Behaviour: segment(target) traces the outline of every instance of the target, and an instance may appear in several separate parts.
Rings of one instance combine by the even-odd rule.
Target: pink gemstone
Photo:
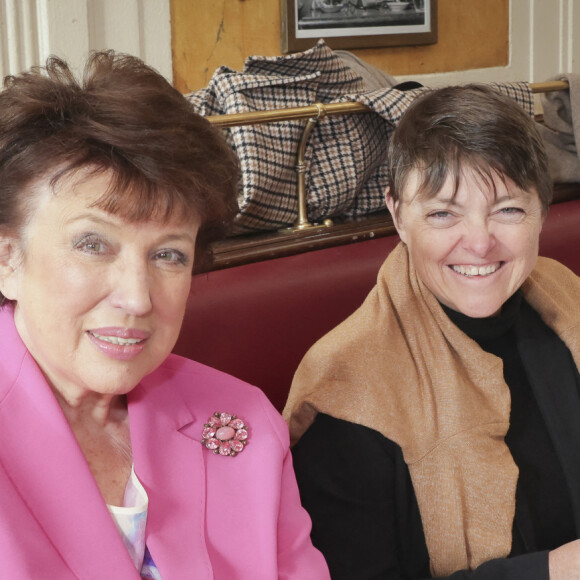
[[[246,429],[241,429],[237,431],[235,435],[235,439],[242,441],[247,439],[248,437],[248,433]]]
[[[232,419],[232,415],[228,413],[221,413],[220,416],[220,420],[222,425],[228,425]]]
[[[233,438],[235,434],[235,430],[231,427],[229,426],[226,426],[219,428],[216,433],[217,440],[218,439],[222,441],[227,441]]]
[[[220,441],[218,439],[212,438],[205,442],[205,446],[209,449],[213,450],[217,449],[220,445]]]
[[[242,420],[240,419],[233,419],[229,425],[235,429],[240,429],[244,427],[244,424]]]
[[[233,440],[230,442],[232,450],[237,453],[241,452],[244,448],[244,444],[241,441]]]
[[[216,427],[221,425],[221,422],[219,418],[215,416],[211,416],[208,421],[208,424],[212,426],[216,426]]]
[[[219,453],[222,455],[226,456],[231,454],[231,447],[230,443],[226,442],[220,445],[219,449]]]
[[[214,427],[207,427],[203,429],[202,436],[204,439],[208,439],[214,437],[216,433],[216,431]]]

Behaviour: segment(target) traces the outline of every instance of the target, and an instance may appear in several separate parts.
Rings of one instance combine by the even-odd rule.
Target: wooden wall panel
[[[174,84],[181,92],[188,92],[205,86],[215,70],[222,64],[241,71],[245,59],[252,55],[282,55],[280,46],[281,24],[279,0],[171,0],[172,42]],[[361,58],[394,76],[458,71],[507,65],[509,56],[509,0],[438,0],[439,41],[435,45],[352,50]]]

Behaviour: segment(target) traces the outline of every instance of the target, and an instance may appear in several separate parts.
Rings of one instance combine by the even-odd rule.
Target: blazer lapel
[[[73,573],[80,578],[94,577],[97,572],[101,577],[115,579],[139,578],[100,493],[80,448],[51,390],[33,359],[22,345],[17,356],[2,369],[3,380],[11,377],[5,370],[11,365],[16,368],[17,376],[5,393],[0,405],[0,439],[3,443],[0,458],[6,473],[39,527],[29,530],[19,530],[19,533],[44,533],[47,544],[52,544]],[[8,354],[17,354],[12,342]],[[18,335],[12,335],[12,341],[19,341]]]
[[[147,377],[142,382],[129,396],[129,411],[135,470],[149,497],[149,507],[147,525],[147,545],[163,579],[190,577],[198,579],[213,579],[213,572],[205,541],[206,468],[202,451],[201,436],[203,422],[196,419],[189,410],[181,395],[179,381],[171,378],[171,370],[162,368]]]

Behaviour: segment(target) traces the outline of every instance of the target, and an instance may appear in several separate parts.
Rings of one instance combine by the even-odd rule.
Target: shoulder
[[[577,299],[580,292],[580,277],[576,275],[573,271],[563,264],[553,259],[539,256],[536,266],[523,286],[524,294],[537,293],[550,293],[554,292],[558,295],[558,299],[572,298]]]
[[[156,375],[163,380],[170,380],[173,385],[185,384],[190,389],[194,390],[199,387],[203,386],[204,390],[211,389],[215,389],[219,392],[225,391],[237,395],[244,396],[250,391],[260,390],[255,387],[235,377],[217,369],[178,355],[170,354],[160,366],[152,375]]]
[[[215,412],[224,412],[236,415],[248,423],[253,430],[260,424],[260,430],[267,430],[273,433],[285,449],[288,445],[288,428],[281,416],[260,389],[226,373],[172,353],[158,369],[151,374],[145,382],[148,389],[152,387],[158,392],[156,399],[165,399],[169,392],[179,392],[180,403],[186,406],[194,415],[207,419]]]
[[[580,287],[580,278],[569,268],[559,261],[546,257],[539,257],[536,266],[531,275],[532,278],[536,278],[542,280],[565,280]]]
[[[403,458],[402,451],[399,445],[386,437],[378,431],[364,425],[337,418],[325,413],[318,413],[312,424],[293,449],[293,453],[309,453],[316,449],[321,457],[333,456],[340,458],[340,462],[345,461],[353,461],[358,462],[362,465],[369,465],[369,459],[373,458],[370,464],[378,460],[380,464],[385,464],[385,460],[396,461]]]
[[[534,309],[539,312],[545,322],[560,334],[567,328],[573,327],[580,323],[580,277],[564,265],[553,259],[540,257],[535,268],[522,287],[525,298]]]

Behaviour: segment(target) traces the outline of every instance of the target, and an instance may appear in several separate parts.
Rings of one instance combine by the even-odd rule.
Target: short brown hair
[[[238,161],[222,134],[205,119],[194,112],[189,102],[156,71],[137,58],[112,51],[91,52],[81,82],[77,82],[65,61],[55,57],[49,58],[45,67],[36,67],[22,74],[6,77],[0,97],[0,229],[16,231],[26,220],[26,189],[36,180],[48,178],[53,187],[62,177],[81,169],[112,174],[111,186],[98,202],[99,207],[130,221],[142,221],[153,218],[166,219],[177,212],[186,219],[196,217],[201,223],[197,246],[203,250],[211,240],[221,235],[231,223],[237,209]]]
[[[523,191],[536,189],[545,215],[552,198],[553,183],[549,173],[547,157],[542,139],[533,119],[512,99],[485,85],[470,84],[431,90],[417,98],[406,112],[394,132],[389,145],[389,170],[390,194],[396,202],[400,198],[410,173],[419,169],[418,193],[428,198],[434,196],[440,191],[448,177],[452,178],[457,192],[463,166],[470,166],[489,182],[493,172],[510,179]]]

